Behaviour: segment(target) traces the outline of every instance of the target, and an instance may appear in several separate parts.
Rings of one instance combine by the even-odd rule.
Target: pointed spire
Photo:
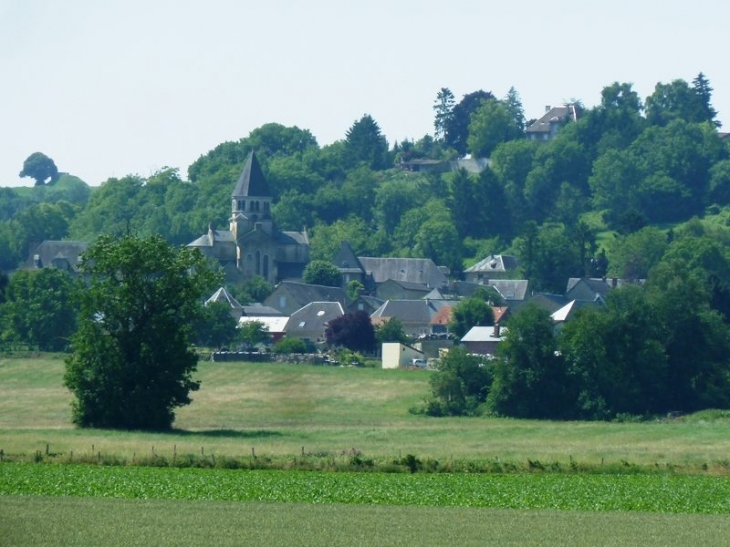
[[[232,196],[235,197],[247,196],[254,197],[270,197],[271,193],[268,186],[259,163],[253,151],[252,151],[249,156],[234,189]]]

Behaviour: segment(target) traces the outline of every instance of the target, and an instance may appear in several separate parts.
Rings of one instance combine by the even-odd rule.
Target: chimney
[[[618,283],[618,279],[615,277],[613,277],[611,281],[611,284],[612,288],[616,288]]]
[[[545,113],[549,112],[551,109],[551,105],[545,105]]]
[[[499,338],[500,336],[500,331],[501,331],[499,323],[495,323],[494,328],[493,334],[494,338]]]

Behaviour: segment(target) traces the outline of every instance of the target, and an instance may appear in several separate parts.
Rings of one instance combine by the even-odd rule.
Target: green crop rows
[[[336,503],[351,504],[476,507],[605,511],[609,510],[672,513],[730,514],[730,478],[710,476],[565,474],[412,474],[360,473],[322,473],[287,471],[245,471],[184,468],[109,467],[86,465],[9,464],[0,464],[0,495],[24,495],[203,500],[295,502],[318,504]]]

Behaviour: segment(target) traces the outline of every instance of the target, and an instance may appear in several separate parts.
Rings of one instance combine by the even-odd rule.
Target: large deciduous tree
[[[325,286],[338,287],[342,285],[342,274],[338,268],[330,262],[323,260],[312,260],[305,268],[303,274],[303,281],[308,284],[321,285]]]
[[[6,301],[3,306],[4,330],[3,337],[24,344],[42,351],[62,351],[68,348],[70,338],[76,327],[76,307],[72,298],[74,282],[67,272],[54,268],[44,268],[39,270],[20,270],[10,278],[6,291]]]
[[[459,103],[454,106],[446,124],[445,141],[446,145],[456,150],[458,154],[463,155],[467,154],[467,141],[469,134],[469,126],[471,122],[471,116],[481,105],[483,101],[496,98],[491,92],[487,92],[479,90],[465,95]]]
[[[88,287],[80,292],[81,308],[78,331],[72,338],[72,354],[67,358],[64,382],[74,395],[72,421],[83,427],[95,427],[150,430],[169,430],[174,420],[174,408],[191,403],[190,392],[198,389],[200,383],[192,379],[199,359],[190,344],[191,327],[202,312],[202,297],[221,283],[220,276],[213,271],[204,256],[194,249],[171,247],[158,236],[143,239],[130,236],[119,238],[103,236],[84,253],[81,269],[88,279]]]
[[[35,186],[40,186],[54,183],[58,177],[58,169],[51,158],[40,152],[34,152],[24,161],[23,168],[18,175],[21,177],[29,177],[35,179]]]
[[[458,338],[462,338],[473,326],[488,326],[494,324],[494,316],[492,308],[484,299],[477,297],[473,297],[464,300],[455,305],[452,310],[452,318],[449,324],[449,330]]]
[[[498,144],[520,137],[520,131],[507,107],[502,102],[495,99],[484,100],[479,108],[472,113],[468,128],[467,147],[473,157],[489,157]]]
[[[375,335],[375,330],[367,313],[363,311],[355,311],[357,312],[348,313],[341,316],[330,321],[325,330],[325,337],[328,344],[337,347],[344,347],[353,351],[371,352],[375,347],[376,340]]]
[[[429,380],[432,392],[432,398],[426,401],[426,407],[425,412],[430,415],[442,416],[447,415],[472,415],[479,414],[480,407],[487,397],[492,381],[492,374],[491,367],[481,361],[479,357],[468,354],[464,348],[454,347],[441,359],[437,370]]]

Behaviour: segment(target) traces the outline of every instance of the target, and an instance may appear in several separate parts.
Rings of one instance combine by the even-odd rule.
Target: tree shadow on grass
[[[178,429],[174,429],[168,432],[175,435],[206,438],[229,438],[250,439],[274,437],[284,436],[281,432],[269,430],[241,431],[229,429],[206,430],[192,431]]]

